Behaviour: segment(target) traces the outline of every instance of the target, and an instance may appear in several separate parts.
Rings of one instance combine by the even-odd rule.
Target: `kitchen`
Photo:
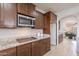
[[[42,56],[47,53],[47,52],[51,50],[51,45],[57,45],[57,36],[56,38],[57,34],[56,36],[57,32],[55,31],[55,33],[54,33],[55,34],[51,33],[51,26],[54,26],[55,24],[55,29],[54,28],[53,33],[56,28],[57,17],[53,12],[49,11],[45,12],[45,13],[43,12],[39,9],[38,9],[36,5],[31,3],[0,3],[0,56]],[[53,34],[55,37],[54,38],[50,35]],[[53,38],[53,40],[50,39]]]

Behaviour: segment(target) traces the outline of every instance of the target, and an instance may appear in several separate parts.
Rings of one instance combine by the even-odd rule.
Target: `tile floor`
[[[51,46],[51,50],[43,56],[77,56],[76,47],[76,40],[74,40],[64,39],[62,43],[61,43],[57,46]]]

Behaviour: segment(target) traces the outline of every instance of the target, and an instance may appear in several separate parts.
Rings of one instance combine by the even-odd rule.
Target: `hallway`
[[[62,43],[61,43],[57,46],[53,46],[51,47],[51,51],[50,51],[43,56],[76,56],[77,55],[76,50],[76,40],[74,40],[64,39]]]

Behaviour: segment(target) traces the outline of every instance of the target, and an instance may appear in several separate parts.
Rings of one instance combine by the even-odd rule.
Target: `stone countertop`
[[[22,39],[20,38],[6,38],[4,42],[3,40],[4,40],[3,38],[1,42],[0,40],[0,51],[3,50],[14,47],[28,43],[40,40],[46,38],[50,37],[50,35],[46,34],[45,34],[41,37],[36,37],[37,39],[24,42],[20,43],[15,40],[18,39]],[[27,38],[31,36],[28,36],[24,37],[26,36],[22,37],[23,38]]]

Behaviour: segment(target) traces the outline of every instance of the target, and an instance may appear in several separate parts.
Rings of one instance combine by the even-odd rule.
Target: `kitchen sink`
[[[30,41],[37,39],[38,38],[32,37],[28,37],[30,38],[26,38],[16,39],[16,41],[20,43]]]

